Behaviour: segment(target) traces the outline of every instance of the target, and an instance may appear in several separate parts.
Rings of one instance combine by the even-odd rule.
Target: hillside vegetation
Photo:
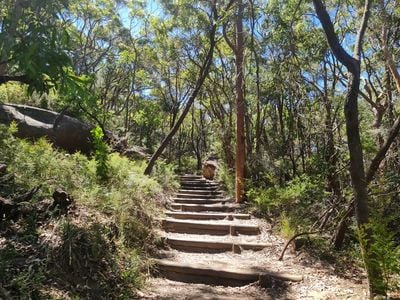
[[[15,127],[8,128],[0,125],[0,162],[7,164],[7,172],[0,175],[0,197],[11,199],[32,189],[39,188],[30,200],[18,202],[13,212],[5,215],[0,224],[1,237],[0,242],[0,296],[6,299],[11,298],[27,299],[88,297],[94,299],[101,297],[130,298],[134,296],[136,289],[142,287],[151,266],[147,258],[154,251],[157,241],[154,231],[157,226],[154,220],[160,213],[159,207],[166,196],[177,184],[171,166],[162,163],[158,165],[153,177],[143,175],[144,161],[132,161],[115,153],[107,155],[108,179],[101,179],[96,172],[98,161],[78,153],[70,154],[54,149],[44,138],[33,143],[15,138],[11,134]],[[73,202],[67,207],[53,206],[52,194],[59,188],[67,192]]]

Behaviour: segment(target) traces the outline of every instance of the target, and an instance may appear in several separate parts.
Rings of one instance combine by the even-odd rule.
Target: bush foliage
[[[153,229],[156,225],[154,218],[160,211],[157,207],[157,199],[161,198],[165,186],[176,187],[177,183],[172,166],[165,163],[158,164],[153,177],[144,176],[145,161],[133,161],[116,153],[104,153],[107,164],[107,180],[99,180],[99,155],[89,158],[79,153],[70,154],[54,149],[50,143],[43,138],[33,142],[14,138],[12,134],[16,129],[15,124],[9,128],[0,125],[0,162],[8,165],[8,172],[14,174],[15,182],[23,191],[40,185],[40,190],[31,202],[36,203],[49,199],[56,188],[61,187],[73,196],[76,203],[76,211],[61,218],[54,218],[49,221],[55,229],[52,234],[58,235],[60,242],[57,247],[48,245],[45,251],[46,255],[58,262],[54,265],[62,268],[50,267],[51,263],[40,266],[40,271],[34,276],[27,270],[22,270],[11,276],[6,270],[11,266],[8,260],[14,260],[16,255],[11,244],[0,252],[0,274],[8,274],[0,279],[0,283],[7,289],[17,287],[16,297],[33,297],[32,285],[36,293],[47,279],[60,277],[72,284],[78,284],[76,280],[84,276],[92,276],[97,277],[104,273],[111,278],[106,281],[99,280],[99,287],[105,291],[110,288],[115,296],[119,288],[129,291],[126,287],[137,287],[143,284],[143,272],[148,269],[146,257],[148,252],[153,250],[155,239]],[[38,221],[33,213],[32,218],[23,219],[24,241],[39,240],[49,225]],[[76,296],[89,297],[97,296],[85,294],[83,289],[78,289]],[[126,297],[133,296],[127,293]],[[83,269],[88,273],[84,275]]]

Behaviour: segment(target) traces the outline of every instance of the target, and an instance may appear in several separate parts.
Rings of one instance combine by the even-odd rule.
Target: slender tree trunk
[[[358,228],[365,233],[364,240],[361,245],[364,262],[366,269],[369,283],[370,295],[372,297],[376,294],[384,294],[382,282],[381,270],[379,266],[373,262],[374,255],[371,251],[371,245],[373,242],[373,238],[371,230],[366,228],[369,222],[367,183],[364,166],[362,146],[360,136],[358,110],[358,98],[360,82],[360,55],[362,42],[369,18],[371,2],[370,0],[365,0],[364,11],[357,37],[354,50],[353,57],[348,54],[342,47],[334,30],[334,27],[325,6],[321,0],[313,0],[314,6],[327,38],[328,43],[333,53],[341,63],[345,65],[350,74],[349,79],[349,86],[344,109],[346,122],[347,140],[350,158],[350,165],[349,169],[354,192],[355,206],[355,212]]]
[[[324,61],[324,82],[323,99],[325,106],[326,115],[325,120],[325,134],[327,138],[326,145],[326,151],[325,160],[328,165],[328,172],[327,176],[328,190],[330,192],[334,195],[336,201],[341,199],[341,193],[340,182],[339,177],[337,171],[337,154],[335,149],[334,132],[333,130],[334,118],[332,115],[332,102],[329,95],[328,90],[328,75],[327,70],[326,61]],[[336,87],[334,82],[332,85],[332,91]]]
[[[262,112],[261,105],[261,98],[260,75],[260,62],[259,55],[256,48],[255,41],[255,22],[256,24],[255,15],[255,9],[253,0],[249,0],[251,12],[251,44],[250,42],[252,52],[254,57],[256,70],[255,69],[256,81],[256,95],[257,99],[256,104],[255,137],[255,152],[258,157],[261,151],[262,137],[262,127],[261,110]]]
[[[236,202],[243,202],[244,198],[245,186],[244,188],[245,172],[246,143],[245,136],[245,110],[244,87],[244,70],[243,66],[244,62],[244,43],[243,20],[243,5],[242,0],[237,0],[236,30],[236,49],[235,54],[236,58],[235,62],[236,68],[235,91],[236,97],[237,119],[236,128],[236,174],[235,178],[236,196]]]
[[[386,141],[383,141],[378,151],[372,160],[368,169],[366,176],[367,183],[369,183],[373,178],[391,145],[395,142],[395,137],[399,134],[400,128],[400,117],[397,117],[392,126],[387,137]],[[382,48],[385,56],[386,62],[386,71],[391,73],[394,81],[395,81],[398,92],[400,92],[400,75],[395,66],[392,55],[389,51],[386,41],[387,37],[387,28],[384,23],[383,28]],[[334,239],[334,245],[336,249],[340,249],[342,246],[345,234],[347,230],[349,221],[354,214],[354,200],[348,208],[345,214],[337,227],[336,233]],[[384,6],[382,1],[380,3],[383,14],[385,17]],[[391,114],[391,99],[388,99],[389,103],[389,114]],[[392,115],[390,119],[394,119],[394,115]],[[389,82],[390,77],[386,78]],[[391,91],[389,87],[388,92]]]
[[[370,164],[368,170],[366,174],[366,181],[368,185],[375,175],[382,161],[385,157],[387,152],[392,144],[393,144],[396,137],[400,131],[400,117],[398,117],[391,128],[385,142],[375,155]],[[347,231],[350,218],[353,217],[355,210],[354,208],[355,202],[354,199],[350,204],[341,220],[338,225],[336,231],[335,235],[333,239],[333,244],[336,249],[341,249],[346,231]]]
[[[180,127],[189,111],[203,84],[208,74],[212,61],[215,45],[215,35],[217,27],[216,12],[215,3],[213,3],[213,14],[215,18],[209,34],[210,38],[209,37],[210,46],[204,62],[200,70],[200,75],[192,92],[186,104],[182,113],[179,118],[171,129],[168,135],[164,139],[159,147],[156,151],[152,156],[144,172],[145,176],[151,174],[153,168],[156,161],[163,152],[169,143]]]

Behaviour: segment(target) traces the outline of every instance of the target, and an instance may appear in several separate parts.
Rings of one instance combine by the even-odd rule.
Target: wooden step
[[[194,180],[203,179],[205,178],[201,175],[190,174],[187,174],[179,176],[180,179],[183,180]]]
[[[204,194],[186,193],[178,193],[174,196],[177,198],[193,198],[210,199],[214,199],[220,197],[222,196],[220,195],[215,195],[209,194],[211,195]]]
[[[216,190],[198,190],[184,189],[180,189],[178,192],[178,193],[183,194],[200,195],[217,195],[222,194],[222,191]]]
[[[218,183],[213,182],[209,182],[205,180],[185,180],[180,182],[181,186],[219,186]]]
[[[302,280],[302,276],[289,274],[285,272],[275,272],[267,269],[247,268],[239,268],[232,266],[231,261],[225,264],[212,262],[212,265],[208,265],[197,263],[186,263],[176,262],[165,259],[158,259],[154,261],[159,274],[164,276],[169,279],[179,281],[191,283],[198,283],[229,286],[239,286],[248,284],[254,282],[259,281],[262,286],[270,288],[275,280],[284,281],[293,281],[297,282]]]
[[[176,238],[166,237],[165,240],[171,247],[177,250],[188,252],[215,253],[219,253],[224,252],[231,251],[235,253],[241,253],[242,250],[248,250],[259,251],[267,247],[271,246],[270,244],[258,243],[241,242],[223,241],[207,240],[184,238]]]
[[[168,217],[172,217],[178,219],[183,219],[204,220],[221,220],[225,219],[229,220],[238,219],[250,219],[250,215],[248,214],[223,213],[208,213],[186,212],[177,212],[169,211],[165,213]]]
[[[168,218],[161,220],[162,226],[165,231],[178,233],[197,234],[220,235],[236,235],[240,234],[251,235],[256,235],[260,233],[260,229],[257,225],[247,224],[243,224],[228,222],[203,222],[199,221],[181,220]]]
[[[180,181],[183,182],[191,183],[198,182],[212,182],[214,181],[210,181],[202,177],[200,178],[181,178]]]
[[[196,204],[212,204],[221,203],[223,204],[232,202],[231,199],[224,198],[216,199],[210,199],[194,198],[196,199],[188,198],[172,198],[172,200],[176,203]]]
[[[203,191],[207,190],[208,191],[215,192],[219,190],[219,186],[185,186],[187,187],[183,187],[183,189],[190,189],[192,191]]]
[[[173,203],[169,206],[173,209],[179,210],[185,212],[203,212],[207,211],[222,212],[232,212],[239,208],[240,208],[240,206],[236,204],[226,204],[224,205],[220,203],[218,204],[187,204]]]

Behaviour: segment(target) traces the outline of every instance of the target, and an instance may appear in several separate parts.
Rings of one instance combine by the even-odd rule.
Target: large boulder
[[[8,125],[13,121],[17,123],[18,129],[16,136],[21,138],[25,138],[33,140],[43,137],[45,137],[57,147],[61,148],[69,152],[81,151],[83,153],[90,153],[93,149],[90,131],[93,127],[77,119],[64,114],[48,110],[25,105],[5,104],[0,104],[0,123]]]
[[[218,165],[216,160],[214,159],[207,159],[203,164],[202,173],[204,178],[211,180],[213,180],[216,174],[217,165]]]

